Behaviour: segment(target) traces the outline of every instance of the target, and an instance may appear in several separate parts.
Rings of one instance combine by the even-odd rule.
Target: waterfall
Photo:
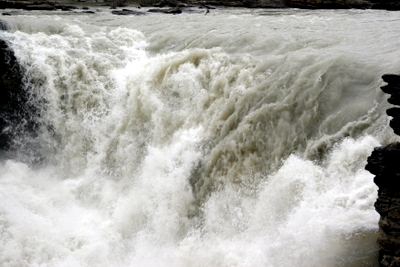
[[[400,32],[395,26],[400,18],[396,12],[351,10],[333,11],[219,9],[207,14],[184,14],[177,16],[150,15],[138,17],[118,17],[103,11],[96,15],[35,12],[4,18],[9,30],[0,32],[0,38],[8,42],[25,73],[24,84],[40,112],[32,115],[39,126],[34,136],[20,133],[13,143],[13,152],[0,161],[0,263],[9,266],[376,266],[378,249],[376,242],[379,216],[372,207],[377,195],[372,175],[363,169],[373,147],[396,139],[388,126],[386,97],[380,90],[382,73],[399,71],[398,52]]]

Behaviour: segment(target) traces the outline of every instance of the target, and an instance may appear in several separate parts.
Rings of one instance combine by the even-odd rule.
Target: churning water
[[[112,16],[107,9],[96,14],[28,12],[23,15],[3,18],[10,30],[0,32],[0,37],[8,41],[25,71],[27,88],[40,108],[40,128],[37,136],[19,136],[14,143],[15,153],[3,157],[0,166],[0,266],[325,266],[377,266],[377,215],[373,206],[377,196],[373,176],[363,169],[373,147],[397,140],[388,125],[386,96],[380,91],[382,73],[400,73],[400,13],[383,11],[332,11],[220,9],[198,14],[130,16]]]

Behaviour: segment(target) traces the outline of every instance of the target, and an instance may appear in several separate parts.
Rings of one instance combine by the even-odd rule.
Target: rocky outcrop
[[[375,204],[376,211],[380,214],[379,229],[379,233],[377,242],[380,248],[379,259],[380,266],[391,267],[400,266],[400,173],[400,166],[399,162],[400,156],[400,143],[394,143],[384,146],[375,148],[368,160],[366,167],[368,171],[375,175],[374,181],[378,187],[378,198]],[[380,88],[384,91],[392,96],[388,99],[389,104],[400,105],[400,75],[386,74],[381,78],[389,84]],[[390,123],[391,127],[398,136],[400,133],[400,108],[392,108],[387,110],[387,114],[393,117]]]

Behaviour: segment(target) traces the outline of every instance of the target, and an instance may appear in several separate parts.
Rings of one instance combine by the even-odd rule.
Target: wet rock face
[[[370,157],[368,158],[368,162],[366,166],[366,170],[378,176],[396,175],[400,175],[400,168],[398,159],[400,158],[400,144],[391,144],[391,145],[379,147],[375,148]]]
[[[24,70],[19,64],[13,52],[6,41],[0,39],[0,151],[6,151],[17,147],[17,139],[23,136],[34,136],[39,126],[37,119],[39,116],[39,109],[37,101],[32,101],[32,94],[28,93],[29,88],[24,85]]]
[[[382,91],[386,93],[391,95],[389,99],[388,100],[389,103],[395,105],[400,105],[400,75],[386,74],[381,77],[384,81],[388,83],[388,84],[382,87],[381,86]],[[395,134],[400,135],[400,108],[391,108],[386,111],[386,112],[389,116],[393,117],[391,121],[390,122],[390,126],[394,131]]]
[[[0,149],[5,150],[9,149],[11,140],[12,128],[11,124],[17,120],[18,120],[18,111],[21,107],[22,103],[25,99],[22,93],[22,73],[13,53],[9,48],[6,42],[0,39]]]
[[[400,266],[400,174],[400,143],[394,143],[388,145],[375,148],[371,155],[365,168],[370,172],[375,175],[374,181],[379,188],[378,193],[378,198],[375,204],[375,208],[381,217],[379,223],[379,234],[377,242],[380,248],[379,261],[379,266],[391,267]],[[391,95],[387,102],[396,105],[400,105],[400,75],[386,74],[381,78],[388,84],[380,88],[384,92]],[[395,134],[400,135],[400,108],[389,108],[386,113],[393,118],[390,123],[390,127],[394,130]]]

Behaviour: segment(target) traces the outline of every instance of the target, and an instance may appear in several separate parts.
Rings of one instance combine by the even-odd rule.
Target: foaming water
[[[39,134],[32,140],[20,133],[14,144],[15,153],[0,163],[0,232],[0,262],[6,266],[376,266],[378,249],[376,244],[378,215],[373,208],[377,189],[364,167],[373,147],[395,140],[384,111],[388,104],[379,89],[381,74],[388,72],[398,72],[400,67],[397,61],[400,33],[395,26],[400,18],[396,12],[374,11],[340,11],[258,10],[226,9],[212,12],[205,17],[202,13],[173,16],[117,17],[104,12],[94,16],[31,13],[5,19],[10,31],[0,33],[1,37],[9,42],[26,73],[26,84],[41,109]]]

